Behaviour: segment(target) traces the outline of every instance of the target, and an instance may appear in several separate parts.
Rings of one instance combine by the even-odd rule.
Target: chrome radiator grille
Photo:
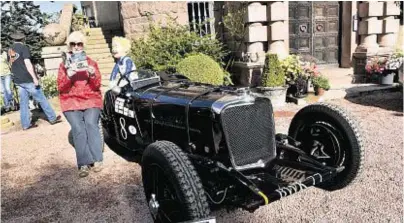
[[[221,114],[221,120],[226,141],[233,165],[237,169],[247,169],[251,167],[256,167],[261,166],[271,160],[276,156],[275,145],[275,133],[272,107],[269,101],[262,99],[261,100],[257,99],[254,103],[239,105],[232,105],[225,108]]]

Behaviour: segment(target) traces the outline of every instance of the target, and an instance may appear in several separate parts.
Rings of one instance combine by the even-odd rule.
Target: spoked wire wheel
[[[327,166],[334,167],[339,167],[344,165],[346,153],[344,149],[345,140],[343,136],[337,128],[331,124],[326,122],[320,121],[322,122],[314,122],[303,126],[298,130],[299,132],[298,137],[295,139],[302,143],[302,148],[306,148],[305,149],[307,153],[318,161],[322,163]]]
[[[334,105],[323,103],[318,103],[307,106],[300,110],[294,117],[289,128],[289,136],[302,143],[301,148],[313,158],[329,167],[344,167],[343,171],[339,173],[336,177],[318,186],[328,190],[335,190],[343,188],[352,183],[358,177],[361,172],[363,164],[364,154],[361,137],[356,124],[350,115],[340,108]]]

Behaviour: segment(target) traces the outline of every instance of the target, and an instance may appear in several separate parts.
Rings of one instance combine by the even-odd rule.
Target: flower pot
[[[323,88],[315,87],[314,86],[315,95],[320,96],[324,95],[325,91]]]
[[[394,75],[395,73],[391,71],[388,72],[388,73],[380,75],[380,80],[379,78],[380,82],[378,82],[382,85],[392,85],[394,80]]]
[[[280,107],[285,105],[286,103],[286,97],[287,87],[257,87],[257,93],[261,95],[260,96],[268,98],[271,102],[273,107]]]
[[[308,92],[309,85],[309,81],[310,80],[299,77],[296,80],[289,83],[289,87],[287,91],[287,95],[292,96],[296,98],[303,98],[307,96]]]

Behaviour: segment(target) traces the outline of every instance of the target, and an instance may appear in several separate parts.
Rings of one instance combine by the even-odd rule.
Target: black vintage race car
[[[312,186],[330,190],[341,189],[352,183],[357,178],[363,164],[363,150],[360,136],[353,120],[342,110],[336,106],[322,103],[309,105],[303,108],[294,116],[290,125],[288,135],[275,133],[275,124],[273,108],[269,99],[255,95],[247,88],[235,88],[194,83],[180,75],[166,75],[143,71],[138,71],[139,79],[132,81],[122,77],[120,81],[125,81],[129,84],[106,91],[102,119],[106,140],[111,140],[121,147],[140,154],[144,190],[151,215],[156,222],[170,222],[193,221],[209,217],[211,210],[222,208],[242,208],[252,212],[258,208]]]

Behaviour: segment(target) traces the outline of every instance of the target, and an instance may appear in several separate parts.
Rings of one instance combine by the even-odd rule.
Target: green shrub
[[[323,76],[317,76],[319,77],[314,77],[312,81],[314,87],[321,88],[323,88],[325,90],[329,90],[330,88],[330,86],[328,78],[327,78]]]
[[[46,98],[50,98],[54,97],[58,95],[57,82],[57,76],[55,75],[45,75],[45,76],[41,78],[42,85],[42,89]]]
[[[281,67],[280,62],[277,55],[275,54],[267,54],[266,56],[264,69],[261,80],[262,86],[267,87],[280,87],[285,85],[285,72],[283,68]]]
[[[189,78],[191,81],[215,85],[222,85],[224,80],[224,72],[218,63],[208,56],[203,54],[197,54],[189,56],[181,61],[177,66],[177,72]]]
[[[281,66],[285,73],[287,81],[292,81],[296,80],[297,77],[303,73],[303,71],[301,63],[299,60],[299,57],[296,55],[290,55],[280,62]]]
[[[131,51],[131,55],[137,67],[146,69],[150,69],[158,71],[165,71],[169,73],[175,72],[175,68],[179,62],[190,54],[202,53],[211,57],[217,62],[222,63],[222,60],[227,53],[224,50],[222,43],[210,35],[206,35],[201,38],[197,33],[189,31],[189,27],[184,25],[179,25],[172,19],[168,19],[167,23],[163,28],[161,24],[156,24],[150,23],[148,34],[145,36],[133,41]]]

